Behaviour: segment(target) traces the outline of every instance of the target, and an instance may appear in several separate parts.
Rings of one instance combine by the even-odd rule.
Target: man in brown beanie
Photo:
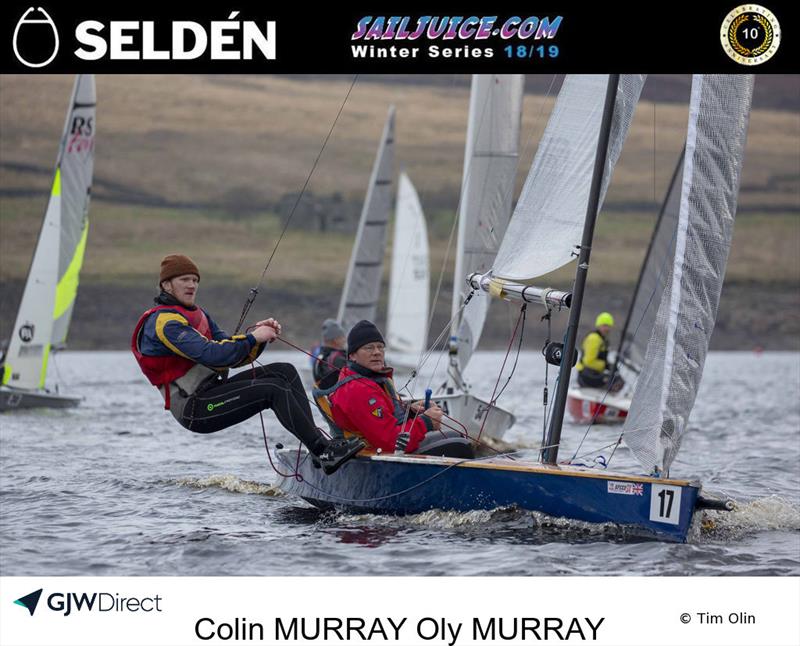
[[[302,441],[326,473],[332,473],[365,446],[362,440],[327,439],[315,425],[306,394],[296,369],[289,363],[273,363],[228,376],[228,369],[249,365],[281,331],[280,323],[271,318],[257,322],[248,333],[231,336],[219,328],[208,313],[194,304],[201,275],[198,267],[187,255],[171,254],[162,259],[159,279],[160,293],[155,299],[156,306],[148,310],[140,317],[133,334],[131,349],[144,374],[164,397],[165,406],[182,426],[197,433],[212,433],[236,424],[265,409],[272,409],[283,426]]]

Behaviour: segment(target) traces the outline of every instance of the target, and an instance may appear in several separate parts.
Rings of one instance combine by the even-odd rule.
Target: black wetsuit
[[[293,365],[286,363],[274,363],[246,369],[230,377],[223,374],[210,376],[191,393],[178,392],[173,394],[171,410],[180,424],[191,431],[199,433],[213,433],[239,423],[266,409],[272,409],[283,426],[300,440],[315,455],[320,453],[328,443],[315,424],[308,400],[300,378]],[[162,305],[176,305],[178,301],[163,292],[155,302]],[[198,334],[190,332],[187,337],[197,342]],[[160,342],[158,338],[149,340],[154,343]]]

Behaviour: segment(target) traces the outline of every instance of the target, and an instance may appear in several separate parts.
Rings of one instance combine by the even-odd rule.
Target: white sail
[[[420,355],[426,348],[430,290],[429,249],[426,223],[419,198],[413,185],[405,173],[401,173],[399,179],[392,256],[387,323],[387,344],[390,351]]]
[[[495,278],[524,282],[558,269],[575,258],[584,225],[608,79],[608,75],[567,75],[542,138],[492,271]],[[602,203],[627,134],[645,79],[645,75],[621,75],[618,88],[598,209]]]
[[[60,171],[57,167],[48,205],[14,325],[3,369],[2,384],[24,389],[44,389],[53,327],[54,297],[56,289],[59,257],[61,197]]]
[[[471,90],[458,226],[458,236],[452,309],[453,321],[450,335],[457,340],[457,358],[459,370],[463,371],[479,341],[489,305],[489,297],[481,292],[476,292],[467,307],[458,314],[469,290],[463,278],[468,271],[488,272],[491,267],[505,232],[511,214],[514,183],[517,168],[524,79],[524,75],[473,75]]]
[[[372,171],[365,201],[363,206],[338,313],[338,319],[346,331],[361,319],[374,321],[380,291],[386,242],[387,225],[392,201],[392,180],[394,164],[394,132],[395,110],[392,106],[389,111]]]
[[[96,124],[96,107],[95,81],[93,75],[79,75],[76,80],[71,110],[68,114],[61,146],[59,165],[61,172],[61,213],[58,281],[56,290],[52,342],[54,346],[63,345],[66,341],[79,281],[79,274],[83,261],[89,226],[88,216],[94,159],[94,136]]]
[[[620,338],[620,344],[617,354],[617,361],[639,374],[644,364],[647,347],[654,325],[664,287],[670,270],[673,257],[680,203],[682,171],[684,155],[682,151],[654,229]]]
[[[93,169],[95,93],[94,76],[80,74],[75,81],[57,158],[51,193],[9,344],[1,384],[24,389],[40,389],[44,387],[50,350],[54,343],[63,343],[67,332],[78,283],[78,274],[82,262],[88,224],[87,216],[89,188]]]
[[[693,80],[674,258],[668,282],[662,296],[654,328],[648,345],[644,368],[637,382],[632,405],[623,428],[623,438],[646,471],[666,473],[680,446],[697,393],[714,324],[731,240],[753,88],[753,77],[749,75],[694,75]]]

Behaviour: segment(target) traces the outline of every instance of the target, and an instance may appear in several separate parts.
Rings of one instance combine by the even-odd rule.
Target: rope
[[[545,361],[545,372],[543,392],[543,417],[542,446],[546,442],[547,426],[547,422],[549,415],[549,391],[548,387],[549,381],[549,362]],[[551,341],[551,318],[552,310],[550,306],[546,304],[547,310],[546,314],[542,316],[541,321],[547,320],[547,333],[545,343],[543,347],[543,351],[548,346]]]
[[[235,330],[234,335],[238,333],[248,314],[263,282],[264,278],[282,240],[301,200],[306,190],[311,178],[326,147],[347,102],[358,77],[356,73],[333,122],[318,153],[293,206],[264,268],[258,283],[256,287],[250,289],[250,293],[244,305],[238,322]]]
[[[445,413],[442,415],[455,424],[453,426],[440,420],[440,426],[456,432],[466,439],[470,440],[474,444],[493,452],[497,455],[503,455],[503,453],[486,442],[481,441],[479,432],[478,438],[470,436],[466,426],[459,420]],[[309,352],[286,339],[278,335],[276,339],[308,356],[313,356]],[[410,417],[406,417],[403,423],[403,430],[405,429],[405,425],[408,421]],[[313,404],[315,403],[312,399],[307,397],[308,401]],[[488,417],[488,413],[494,402],[493,401],[485,416]],[[424,413],[419,413],[418,416],[425,416]],[[513,373],[513,368],[512,372],[509,376],[509,381]],[[323,428],[318,430],[324,433]],[[516,361],[515,359],[514,370],[516,367]],[[499,397],[503,390],[496,396]],[[518,348],[517,359],[519,355],[519,350]],[[328,361],[327,363],[333,367]],[[262,425],[263,427],[263,418]],[[481,433],[483,428],[482,426]]]
[[[494,458],[494,455],[490,458],[472,458],[460,460],[444,468],[427,478],[402,490],[394,492],[381,496],[362,498],[349,498],[335,495],[326,490],[317,487],[308,480],[302,479],[306,486],[319,493],[323,494],[328,498],[339,502],[348,503],[361,503],[382,501],[404,495],[419,488],[428,484],[448,471],[463,464],[485,460]]]
[[[511,338],[492,393],[477,439],[479,440],[483,432],[490,411],[495,405],[497,400],[507,387],[516,369],[517,364],[521,348],[523,334],[520,334],[520,340],[518,346],[514,364],[510,373],[505,383],[499,393],[497,391],[506,363],[518,331],[521,322],[523,323],[522,330],[524,333],[524,322],[526,318],[527,303],[523,303]]]

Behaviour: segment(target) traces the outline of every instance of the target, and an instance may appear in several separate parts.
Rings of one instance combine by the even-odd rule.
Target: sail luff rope
[[[359,75],[355,74],[341,105],[307,176],[300,192],[286,220],[279,236],[264,268],[258,283],[255,288],[251,288],[249,295],[243,307],[241,315],[236,327],[234,334],[238,334],[263,282],[265,276],[301,200],[304,195],[313,174],[327,145],[352,91],[354,87]]]

